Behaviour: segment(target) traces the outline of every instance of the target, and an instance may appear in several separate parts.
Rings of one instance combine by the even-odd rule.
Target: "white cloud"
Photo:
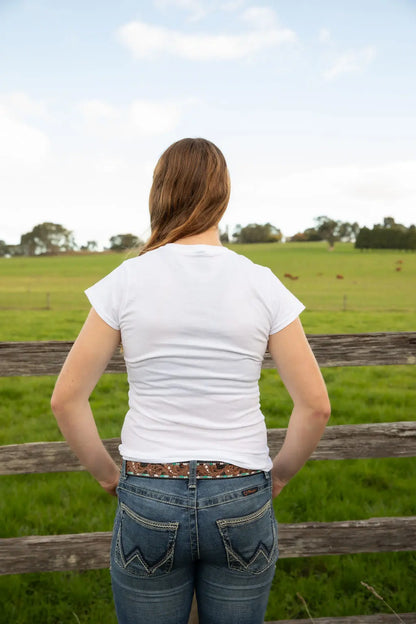
[[[135,100],[130,107],[130,118],[132,125],[139,134],[162,134],[174,129],[178,124],[180,119],[181,113],[180,105],[173,102],[159,102],[155,101]]]
[[[326,80],[331,80],[342,74],[347,73],[363,71],[367,67],[369,66],[376,56],[376,50],[374,46],[368,46],[360,50],[351,50],[340,56],[335,60],[331,67],[326,70],[323,75]]]
[[[330,31],[326,28],[321,28],[319,32],[318,38],[319,42],[325,44],[330,42],[331,40],[331,36]]]
[[[9,115],[20,118],[23,117],[34,117],[47,118],[47,111],[45,103],[43,101],[35,100],[23,92],[11,92],[9,93],[0,94],[0,106],[7,109]]]
[[[88,120],[109,120],[117,118],[117,112],[112,106],[105,102],[101,100],[93,99],[95,100],[90,100],[80,103],[78,107],[80,111],[84,116]]]
[[[149,58],[163,54],[169,54],[195,61],[226,60],[233,60],[248,57],[261,50],[296,41],[296,34],[292,30],[278,26],[274,12],[270,9],[260,7],[249,9],[243,13],[242,17],[250,26],[250,30],[241,34],[209,34],[205,33],[189,34],[183,32],[149,24],[139,21],[130,22],[118,29],[117,35],[121,43],[127,47],[137,59]]]
[[[369,167],[363,170],[351,170],[351,175],[347,181],[346,188],[346,192],[353,197],[374,202],[399,202],[403,200],[413,204],[416,202],[416,161],[404,161],[376,167]]]
[[[87,127],[93,134],[110,139],[118,138],[123,140],[140,136],[155,136],[171,131],[177,126],[181,118],[183,108],[187,102],[147,100],[133,100],[126,108],[117,108],[101,100],[90,100],[79,103],[78,108]]]
[[[278,181],[276,186],[283,194],[305,199],[309,194],[324,199],[329,198],[336,210],[340,202],[350,202],[352,208],[351,200],[361,203],[370,201],[387,205],[404,200],[413,202],[416,198],[416,161],[405,161],[373,166],[367,166],[349,165],[337,167],[325,167],[289,176]]]
[[[2,96],[0,102],[0,161],[3,172],[9,170],[17,165],[26,167],[37,168],[47,157],[50,151],[50,140],[46,134],[34,126],[28,123],[20,118],[22,112],[28,113],[29,107],[27,106],[30,101],[29,99],[19,98],[20,108],[13,105],[14,97]]]
[[[140,156],[137,152],[130,155],[112,156],[111,150],[98,150],[83,154],[81,145],[77,153],[60,153],[37,170],[15,167],[6,175],[0,169],[0,205],[8,209],[0,211],[0,237],[11,244],[18,244],[21,234],[32,229],[36,224],[48,221],[60,223],[74,232],[77,243],[82,244],[89,240],[97,240],[101,246],[108,245],[109,237],[120,232],[132,232],[143,237],[148,227],[148,196],[152,177],[147,164],[147,153]],[[154,167],[157,157],[150,151]]]
[[[267,7],[250,7],[245,10],[241,15],[241,19],[247,23],[255,29],[264,30],[268,30],[272,27],[277,27],[277,17],[275,12],[271,8]]]
[[[230,209],[224,218],[224,224],[229,223],[270,222],[281,229],[286,237],[313,225],[314,218],[321,214],[344,221],[356,221],[362,226],[381,222],[384,216],[392,215],[397,221],[408,225],[415,223],[414,208],[416,201],[416,161],[402,161],[373,166],[348,165],[335,167],[321,167],[276,178],[275,165],[263,162],[256,164],[250,163],[250,171],[245,164],[233,167]],[[253,211],[255,205],[255,217]]]

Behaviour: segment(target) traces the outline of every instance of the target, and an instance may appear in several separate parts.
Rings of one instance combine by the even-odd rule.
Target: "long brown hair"
[[[185,138],[174,143],[162,154],[155,168],[149,199],[149,205],[151,225],[151,236],[138,255],[184,237],[202,233],[219,222],[227,207],[230,194],[230,181],[226,161],[218,147],[208,140],[201,138]]]

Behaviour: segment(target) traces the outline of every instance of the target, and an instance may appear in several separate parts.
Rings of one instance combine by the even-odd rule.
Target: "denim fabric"
[[[269,472],[242,477],[214,479],[196,479],[195,470],[196,462],[191,462],[190,478],[178,479],[166,479],[127,475],[123,469],[118,489],[119,503],[114,525],[111,553],[111,571],[113,592],[119,624],[187,624],[194,590],[196,591],[200,624],[263,624],[268,597],[278,555],[277,540],[277,527],[271,500],[271,480]]]

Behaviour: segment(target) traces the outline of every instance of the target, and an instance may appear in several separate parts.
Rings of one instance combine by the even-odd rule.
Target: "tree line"
[[[0,256],[24,256],[47,255],[55,255],[59,253],[78,252],[95,252],[98,248],[98,243],[94,240],[90,240],[84,245],[78,246],[76,242],[72,231],[68,230],[63,225],[49,222],[45,222],[35,226],[31,231],[21,235],[20,243],[16,245],[11,245],[0,239]],[[108,250],[115,251],[121,251],[140,247],[143,243],[138,236],[129,233],[127,234],[118,234],[110,237]]]
[[[355,243],[355,247],[362,250],[369,249],[387,249],[416,250],[416,226],[412,225],[408,228],[400,224],[396,223],[392,217],[385,217],[383,224],[375,224],[372,229],[365,227],[361,228],[357,236]]]
[[[337,242],[354,242],[357,249],[385,249],[416,250],[416,225],[408,227],[398,223],[391,217],[385,217],[382,224],[375,224],[372,229],[361,227],[357,223],[344,222],[324,216],[320,216],[314,219],[315,225],[286,238],[286,242],[303,242],[326,241],[331,250]],[[52,255],[71,252],[95,252],[98,248],[97,241],[91,240],[81,246],[77,245],[72,231],[59,224],[47,222],[37,225],[29,232],[22,235],[18,245],[10,245],[0,239],[0,256],[19,256]],[[228,228],[220,232],[220,240],[225,243],[279,243],[284,239],[281,230],[270,223],[263,224],[251,223],[246,226],[236,225],[231,235]],[[145,243],[136,235],[128,233],[114,235],[109,238],[108,250],[117,252],[138,248]]]
[[[353,242],[356,249],[385,249],[416,250],[416,226],[411,224],[408,228],[402,224],[396,223],[393,217],[385,217],[382,224],[375,224],[372,229],[365,227],[360,227],[357,222],[350,223],[332,219],[326,216],[319,216],[314,219],[315,225],[286,238],[286,242],[303,242],[326,241],[330,249],[333,249],[336,242]],[[243,228],[238,225],[232,235],[232,241],[240,243],[265,242],[280,242],[283,238],[281,231],[269,223],[265,225],[251,224]],[[221,235],[222,242],[231,242],[227,232]]]

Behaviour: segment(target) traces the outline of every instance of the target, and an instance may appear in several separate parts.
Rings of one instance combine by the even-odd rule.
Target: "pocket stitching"
[[[116,539],[117,547],[116,552],[121,563],[125,571],[133,576],[142,576],[138,573],[127,568],[136,557],[141,564],[147,576],[152,575],[170,559],[170,563],[164,571],[165,574],[169,572],[173,566],[174,554],[177,532],[179,526],[179,522],[161,522],[150,520],[139,515],[132,511],[128,506],[121,502],[120,504],[121,518]],[[133,554],[127,560],[123,551],[121,538],[122,526],[122,517],[123,513],[146,528],[150,528],[154,530],[168,530],[170,533],[167,552],[163,558],[155,563],[153,566],[149,566],[143,558],[139,550],[136,548]]]
[[[262,508],[245,516],[236,518],[222,519],[217,520],[216,523],[223,542],[226,553],[228,565],[230,569],[249,572],[254,575],[264,573],[273,563],[273,558],[278,551],[277,544],[277,539],[275,522],[270,518],[272,522],[273,542],[269,555],[268,556],[264,545],[258,546],[251,559],[247,562],[232,548],[231,541],[226,532],[227,527],[236,527],[240,525],[247,524],[251,521],[261,518],[272,508],[270,499]],[[258,571],[250,570],[250,566],[257,560],[260,555],[263,555],[267,563],[266,567]]]
[[[267,511],[271,506],[271,502],[269,499],[264,506],[260,509],[245,516],[241,517],[224,519],[220,519],[216,521],[218,528],[222,527],[231,526],[236,526],[239,524],[244,524],[261,517],[264,516]]]
[[[160,522],[151,520],[143,517],[137,514],[126,505],[122,501],[120,504],[120,508],[131,518],[146,527],[158,530],[170,530],[174,529],[176,533],[179,526],[179,522]]]

